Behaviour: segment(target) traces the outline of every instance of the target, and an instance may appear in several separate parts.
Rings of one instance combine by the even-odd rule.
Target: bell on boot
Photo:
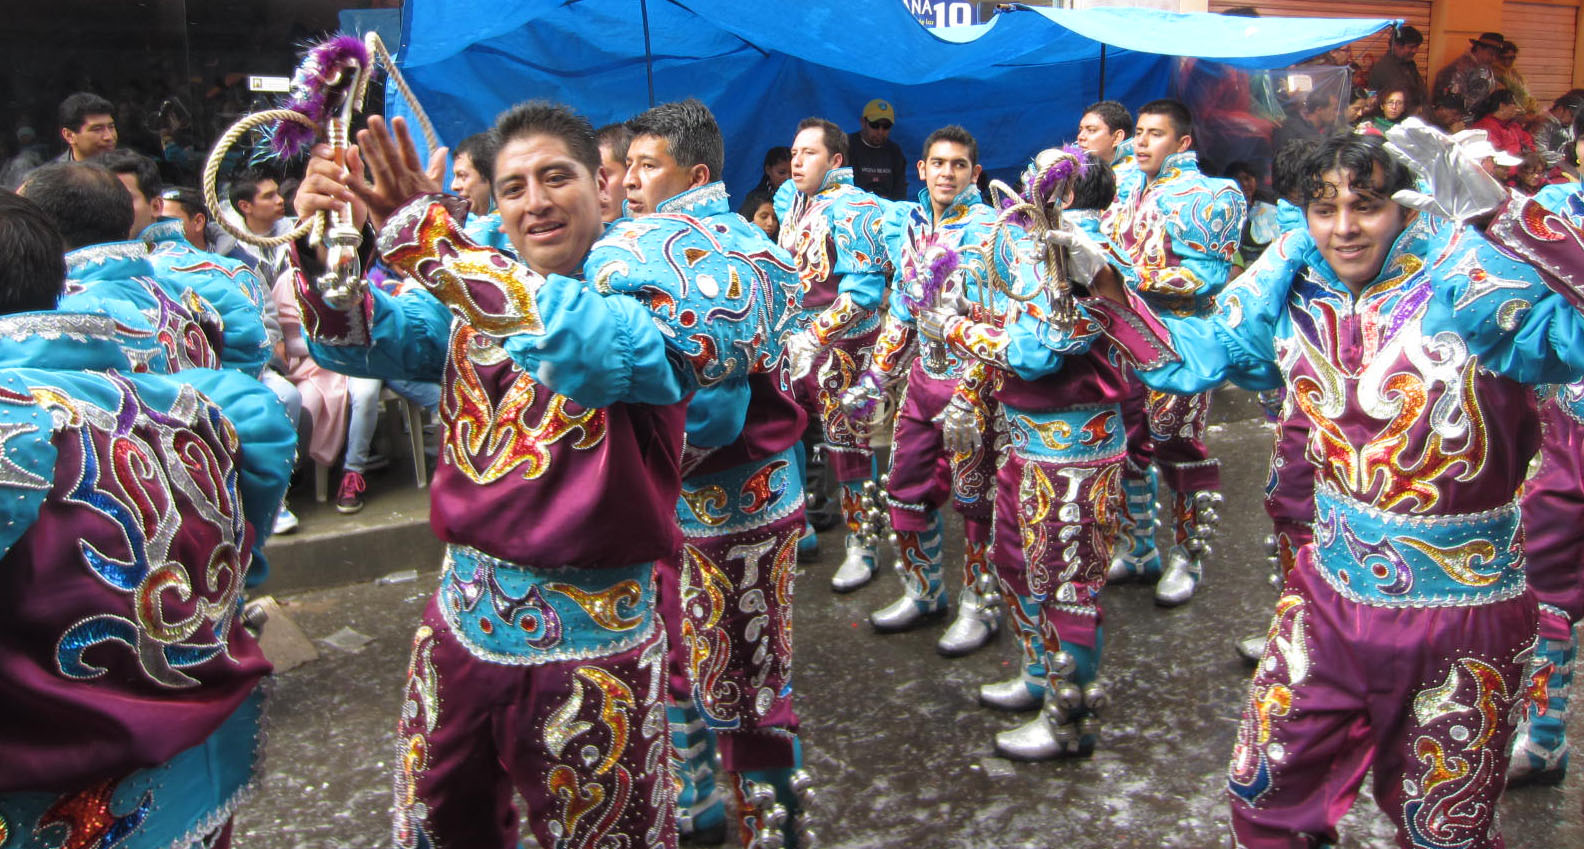
[[[951,658],[960,657],[970,654],[990,642],[998,631],[999,621],[992,608],[985,604],[980,596],[966,588],[961,594],[956,616],[936,644],[939,655]]]

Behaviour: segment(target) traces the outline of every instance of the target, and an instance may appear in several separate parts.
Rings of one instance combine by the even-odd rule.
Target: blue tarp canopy
[[[1381,30],[1393,21],[1236,17],[1127,8],[1076,9],[1016,8],[980,25],[930,31],[917,24],[900,0],[785,0],[775,3],[738,0],[409,0],[404,4],[399,64],[447,144],[488,128],[497,112],[521,100],[543,98],[568,103],[598,125],[625,119],[650,106],[650,84],[655,103],[696,96],[713,109],[726,139],[728,187],[737,199],[759,180],[762,154],[771,146],[790,144],[798,119],[818,114],[856,131],[861,107],[876,96],[893,101],[899,120],[893,135],[911,162],[927,132],[944,124],[960,123],[976,135],[986,170],[1003,173],[1017,169],[1041,147],[1071,140],[1082,109],[1101,95],[1135,107],[1166,92],[1175,56],[1192,56],[1247,68],[1280,68]],[[390,114],[400,114],[399,95],[389,86]]]

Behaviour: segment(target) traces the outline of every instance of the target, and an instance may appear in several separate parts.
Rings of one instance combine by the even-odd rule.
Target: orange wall
[[[1493,0],[1438,0],[1432,7],[1432,31],[1429,35],[1428,54],[1431,77],[1449,62],[1468,49],[1468,39],[1475,38],[1485,31],[1501,31],[1502,13],[1501,3]]]

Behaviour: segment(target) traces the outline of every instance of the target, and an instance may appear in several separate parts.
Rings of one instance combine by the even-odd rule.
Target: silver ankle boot
[[[997,604],[999,598],[988,599],[970,588],[964,588],[960,594],[957,615],[937,642],[937,652],[942,656],[955,658],[970,654],[992,641],[999,628],[999,618],[997,614]]]

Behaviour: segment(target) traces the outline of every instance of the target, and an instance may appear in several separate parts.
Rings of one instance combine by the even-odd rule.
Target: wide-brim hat
[[[1485,46],[1500,51],[1503,47],[1506,40],[1501,33],[1491,32],[1486,32],[1481,34],[1478,38],[1469,39],[1471,46]]]

